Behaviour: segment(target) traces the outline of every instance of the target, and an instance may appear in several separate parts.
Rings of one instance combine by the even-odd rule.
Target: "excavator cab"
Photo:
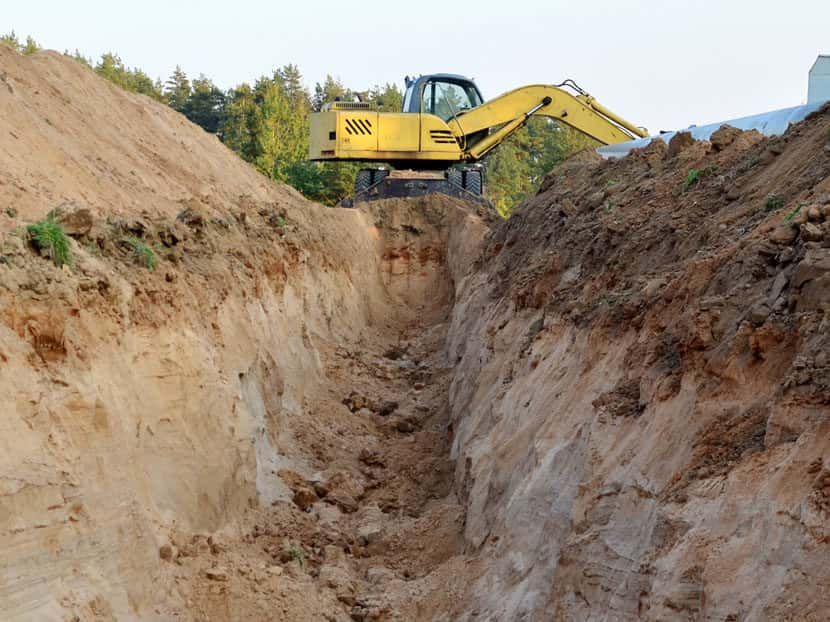
[[[425,113],[437,116],[446,122],[482,104],[484,100],[477,86],[472,80],[459,75],[451,74],[431,74],[413,79],[408,76],[405,78],[406,90],[403,103],[403,113]]]
[[[414,79],[406,76],[405,80],[406,90],[403,102],[403,112],[433,115],[446,123],[457,119],[467,112],[483,104],[484,98],[473,80],[460,75],[442,73],[422,76]],[[463,148],[470,148],[489,134],[489,128],[463,136],[461,143]]]

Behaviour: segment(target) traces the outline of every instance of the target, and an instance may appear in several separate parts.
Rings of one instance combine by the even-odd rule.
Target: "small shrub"
[[[284,216],[280,215],[277,218],[277,226],[283,228],[286,226],[287,222]]]
[[[767,197],[764,208],[766,212],[770,212],[781,208],[784,204],[784,199],[776,194],[771,194]],[[794,212],[793,216],[796,214]]]
[[[126,241],[132,249],[134,258],[137,262],[152,272],[157,264],[157,259],[154,251],[142,241],[135,237],[130,237]]]
[[[800,202],[792,211],[785,216],[784,222],[788,223],[792,221],[795,217],[801,211],[802,207],[807,204]]]
[[[738,172],[742,174],[745,173],[757,165],[760,161],[760,156],[757,154],[753,154],[738,167]]]
[[[298,561],[301,567],[305,567],[305,554],[302,548],[296,546],[292,546],[288,549],[288,553],[292,561]]]
[[[682,187],[682,191],[685,192],[692,186],[698,183],[700,178],[700,171],[696,169],[691,169],[688,173],[683,183]]]
[[[27,37],[25,43],[20,41],[13,29],[10,33],[0,36],[0,43],[7,45],[21,54],[30,55],[41,49],[40,45],[30,36]]]
[[[69,239],[60,224],[55,220],[53,215],[50,214],[47,218],[37,223],[31,224],[27,226],[27,231],[32,241],[39,250],[46,250],[49,256],[58,267],[71,263],[71,255]]]

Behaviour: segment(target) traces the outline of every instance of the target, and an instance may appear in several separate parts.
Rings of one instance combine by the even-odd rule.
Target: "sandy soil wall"
[[[469,253],[463,225],[467,216],[454,205],[390,205],[382,212],[328,209],[306,202],[293,190],[266,181],[216,140],[166,107],[115,88],[76,63],[51,52],[23,58],[0,45],[0,135],[0,189],[2,244],[0,250],[0,393],[4,396],[0,466],[0,595],[4,619],[63,619],[71,609],[100,619],[165,618],[153,607],[167,595],[159,551],[171,532],[214,533],[237,529],[246,511],[291,498],[293,493],[275,473],[285,468],[310,476],[316,469],[309,446],[331,434],[328,420],[310,418],[309,409],[326,391],[326,358],[332,351],[397,336],[406,324],[442,317],[453,297],[459,259],[448,262],[446,254]],[[24,227],[55,209],[72,238],[72,265],[59,269],[30,246]],[[148,271],[129,248],[128,239],[140,239],[155,251],[159,266]]]

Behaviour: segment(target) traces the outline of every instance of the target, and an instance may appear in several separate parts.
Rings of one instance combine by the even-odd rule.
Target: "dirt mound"
[[[0,194],[4,207],[0,217],[0,232],[8,232],[18,225],[44,216],[44,206],[75,205],[89,208],[96,217],[174,217],[187,206],[197,204],[210,213],[235,206],[245,197],[256,203],[275,202],[299,204],[302,200],[290,187],[273,185],[222,145],[216,137],[193,126],[186,118],[164,105],[155,105],[146,97],[126,92],[77,63],[55,52],[42,52],[24,57],[3,45],[0,51],[1,82],[0,87],[0,162]]]
[[[540,191],[488,237],[474,278],[458,304],[451,333],[459,360],[453,392],[458,487],[468,493],[467,539],[491,565],[475,588],[491,619],[585,619],[606,617],[660,619],[825,619],[830,612],[830,600],[821,586],[828,583],[828,516],[814,490],[827,470],[830,388],[827,319],[830,302],[830,107],[778,138],[766,139],[725,127],[709,142],[679,141],[668,147],[659,141],[616,162],[583,157],[548,174]]]

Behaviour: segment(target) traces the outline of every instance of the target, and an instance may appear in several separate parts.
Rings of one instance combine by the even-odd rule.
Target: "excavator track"
[[[353,207],[359,203],[391,198],[401,198],[425,196],[437,193],[480,204],[493,210],[492,203],[483,196],[483,174],[479,167],[455,168],[442,172],[403,170],[405,171],[390,171],[381,168],[371,169],[362,169],[356,176],[354,196],[342,200],[337,207]]]

